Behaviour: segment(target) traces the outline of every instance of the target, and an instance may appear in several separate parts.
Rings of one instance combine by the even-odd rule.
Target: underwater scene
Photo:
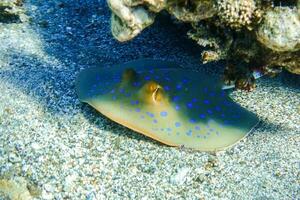
[[[81,199],[85,200],[128,199],[140,200],[165,199],[209,200],[262,199],[300,199],[300,0],[128,0],[54,0],[50,1],[30,0],[0,0],[0,200],[48,200]]]

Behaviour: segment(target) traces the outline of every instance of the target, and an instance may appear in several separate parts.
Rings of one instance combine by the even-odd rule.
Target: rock
[[[283,52],[286,51],[296,51],[300,50],[300,18],[298,12],[296,8],[282,7],[277,7],[265,13],[265,15],[262,24],[256,33],[258,40],[267,47],[275,51]]]
[[[187,176],[190,171],[190,168],[186,167],[182,167],[184,168],[181,168],[177,171],[178,172],[170,177],[170,182],[175,185],[182,185],[186,180]]]
[[[8,156],[8,161],[12,163],[17,163],[21,162],[21,159],[19,155],[18,157],[18,155],[14,153],[10,153]]]
[[[109,6],[113,11],[113,13],[111,19],[111,27],[112,33],[115,38],[120,41],[125,41],[129,40],[133,38],[138,34],[145,28],[153,23],[155,15],[151,12],[140,6],[134,7],[129,7],[126,3],[127,1],[127,4],[131,5],[134,3],[128,3],[128,1],[114,0],[108,0],[108,4]]]

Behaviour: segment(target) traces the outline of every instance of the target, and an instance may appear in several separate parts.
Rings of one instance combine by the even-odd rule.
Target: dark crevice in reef
[[[286,1],[278,0],[274,0],[274,6],[291,6],[292,7],[297,5],[297,0],[284,0]]]

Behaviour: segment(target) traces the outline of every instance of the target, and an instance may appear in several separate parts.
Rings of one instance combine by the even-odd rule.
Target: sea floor
[[[110,12],[104,0],[85,0],[73,1],[69,0],[53,1],[28,0],[25,4],[26,14],[29,18],[25,23],[0,23],[0,191],[0,199],[28,199],[32,197],[36,199],[205,199],[299,199],[300,195],[300,78],[294,75],[284,73],[274,78],[266,77],[257,80],[257,88],[252,92],[234,91],[230,94],[234,100],[258,115],[261,121],[258,125],[245,139],[235,146],[225,151],[213,154],[169,147],[158,143],[111,121],[101,115],[89,106],[79,101],[74,90],[74,80],[80,70],[102,64],[110,66],[114,64],[144,57],[175,61],[181,64],[184,68],[198,70],[211,76],[220,76],[224,67],[223,63],[200,65],[200,48],[186,37],[187,25],[170,23],[170,19],[165,13],[158,17],[157,22],[132,41],[121,44],[114,40],[110,32]]]

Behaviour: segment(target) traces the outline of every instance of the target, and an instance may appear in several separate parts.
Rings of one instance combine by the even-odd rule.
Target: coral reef
[[[145,28],[153,23],[158,12],[165,10],[177,19],[175,20],[191,24],[191,30],[187,33],[189,37],[195,41],[204,48],[201,54],[202,62],[205,63],[222,59],[227,61],[227,66],[224,77],[227,83],[235,82],[237,87],[250,90],[254,88],[254,79],[251,72],[255,69],[267,74],[274,75],[280,72],[283,68],[292,73],[300,74],[300,0],[278,1],[280,0],[172,0],[107,0],[112,12],[112,21],[111,26],[114,37],[120,41],[126,41],[131,39],[141,32]]]
[[[22,4],[23,6],[23,1],[21,0],[1,0],[0,3],[0,22],[5,22],[3,23],[12,22],[25,21],[26,19],[24,12],[21,8]]]

